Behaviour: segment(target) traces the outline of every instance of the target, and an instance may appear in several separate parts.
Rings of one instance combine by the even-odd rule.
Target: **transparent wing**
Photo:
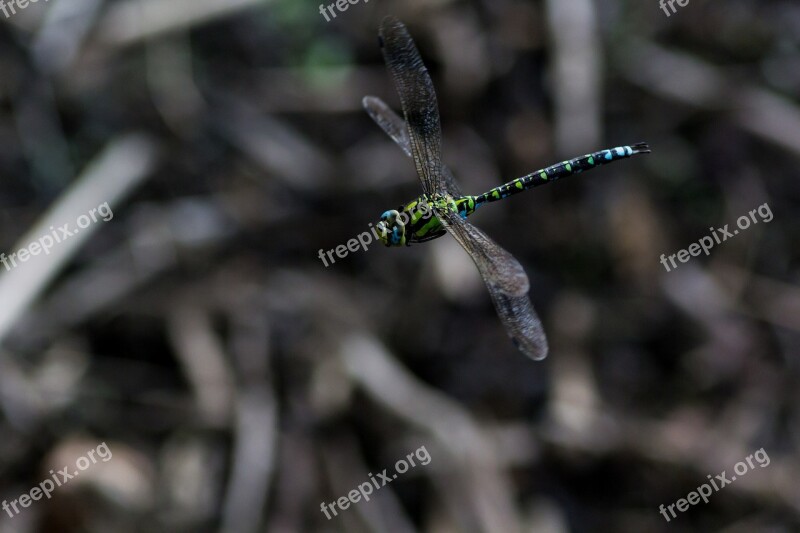
[[[387,17],[381,22],[380,41],[384,58],[400,98],[405,117],[411,151],[417,173],[422,183],[423,192],[428,196],[444,195],[446,190],[441,171],[441,127],[436,96],[430,76],[411,37],[403,24],[394,17]]]
[[[411,146],[405,121],[400,117],[384,102],[380,98],[372,96],[365,96],[362,100],[362,105],[369,115],[381,128],[384,132],[392,138],[409,157],[412,157]]]
[[[407,128],[404,120],[398,115],[384,102],[380,98],[372,96],[365,96],[362,101],[363,106],[372,119],[382,128],[384,132],[392,138],[408,156],[413,158],[410,141]],[[451,170],[442,162],[441,167],[442,178],[447,191],[450,195],[457,198],[463,196],[463,194]]]
[[[497,244],[483,232],[453,212],[444,212],[434,207],[434,212],[450,233],[471,256],[482,276],[486,284],[500,318],[513,342],[524,353],[537,361],[546,357],[548,350],[547,340],[540,320],[534,310],[528,295],[530,286],[528,278],[519,262],[508,252]]]

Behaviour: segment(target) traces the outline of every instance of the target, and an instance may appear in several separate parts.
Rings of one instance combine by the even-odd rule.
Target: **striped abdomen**
[[[628,146],[624,146],[603,150],[577,158],[562,162],[540,170],[497,187],[475,198],[478,205],[495,201],[561,178],[575,174],[618,160],[631,157],[636,154],[650,152],[649,146],[645,143],[640,143]]]

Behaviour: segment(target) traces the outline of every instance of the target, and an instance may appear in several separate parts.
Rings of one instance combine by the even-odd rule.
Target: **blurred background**
[[[684,7],[615,0],[360,0],[327,22],[315,2],[291,0],[49,0],[0,17],[0,251],[10,254],[108,201],[114,214],[12,269],[0,268],[0,499],[13,501],[105,442],[112,455],[18,512],[0,511],[0,532],[594,532],[665,531],[800,532],[800,364],[800,301],[797,215],[800,208],[800,4],[792,1],[692,0]],[[529,361],[510,343],[474,265],[451,237],[396,250],[374,244],[325,267],[317,255],[354,239],[383,213],[421,194],[412,163],[361,109],[361,97],[371,93],[400,108],[376,40],[380,20],[389,13],[406,22],[432,75],[442,116],[445,158],[467,193],[476,194],[541,167],[607,147],[646,141],[654,151],[493,204],[470,219],[519,259],[531,279],[531,296],[551,343],[544,362]],[[659,261],[766,203],[774,215],[668,273]],[[320,509],[423,446],[431,458],[329,520]],[[763,447],[770,460],[667,522],[658,506],[668,506]]]

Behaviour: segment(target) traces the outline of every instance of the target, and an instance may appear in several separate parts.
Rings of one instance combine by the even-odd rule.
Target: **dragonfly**
[[[452,172],[441,160],[442,135],[437,99],[432,81],[416,46],[404,24],[390,15],[382,21],[379,33],[379,42],[386,65],[400,98],[404,119],[378,97],[366,96],[362,102],[367,113],[412,160],[421,183],[423,194],[410,202],[383,213],[375,226],[380,242],[387,246],[406,246],[435,239],[449,233],[471,257],[485,283],[499,317],[512,341],[520,351],[535,360],[545,359],[549,347],[541,322],[529,298],[530,283],[525,271],[517,259],[466,219],[483,205],[494,202],[547,183],[615,161],[651,151],[646,142],[602,150],[556,164],[501,185],[477,196],[463,194]]]

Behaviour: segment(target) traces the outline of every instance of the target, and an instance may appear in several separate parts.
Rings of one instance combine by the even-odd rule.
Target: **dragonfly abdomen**
[[[650,153],[649,147],[645,142],[632,145],[617,147],[603,150],[572,159],[564,161],[532,173],[492,189],[476,198],[477,205],[484,203],[493,202],[518,193],[571,175],[580,173],[617,160],[628,158],[640,153]]]

